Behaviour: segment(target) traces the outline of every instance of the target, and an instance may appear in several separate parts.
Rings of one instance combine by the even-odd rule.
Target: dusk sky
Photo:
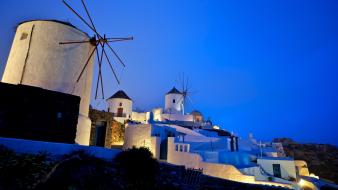
[[[122,71],[117,68],[121,77],[121,86],[117,85],[110,70],[105,66],[103,71],[106,98],[121,88],[134,100],[134,108],[147,111],[155,107],[164,107],[164,94],[174,86],[178,86],[176,81],[181,72],[188,76],[192,91],[197,91],[191,97],[194,104],[187,104],[188,110],[199,109],[206,117],[210,117],[214,123],[245,138],[251,131],[257,139],[270,140],[275,137],[289,137],[301,142],[329,143],[338,145],[338,0],[272,1],[241,1],[173,0],[167,1],[95,0],[86,0],[87,4],[99,32],[110,37],[134,36],[134,41],[120,42],[112,45],[123,59],[127,67]],[[4,69],[17,24],[25,20],[40,19],[55,19],[69,22],[91,35],[94,33],[64,6],[61,0],[12,0],[0,2],[0,77]],[[80,0],[68,0],[71,5],[85,16]],[[104,108],[105,100],[91,102],[93,106],[101,109]]]

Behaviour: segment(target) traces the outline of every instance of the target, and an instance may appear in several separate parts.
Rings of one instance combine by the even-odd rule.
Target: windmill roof
[[[107,99],[112,99],[116,98],[127,99],[131,100],[131,99],[124,91],[120,90],[118,91],[109,98]]]
[[[29,19],[31,20],[27,20],[20,22],[19,22],[17,26],[18,26],[25,23],[30,22],[36,21],[40,21],[53,22],[63,24],[74,28],[85,34],[85,35],[89,37],[89,35],[85,32],[81,30],[69,22],[65,21],[58,20],[52,19]]]
[[[166,94],[183,94],[181,92],[174,87]]]

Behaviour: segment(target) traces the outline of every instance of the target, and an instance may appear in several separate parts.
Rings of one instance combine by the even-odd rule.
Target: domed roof
[[[131,100],[130,96],[129,98],[128,96],[124,91],[120,90],[118,91],[109,98],[107,99],[112,99],[116,98],[127,99]]]
[[[198,115],[202,116],[202,113],[200,111],[196,110],[195,110],[191,112],[191,115]]]
[[[179,91],[174,87],[166,94],[183,94]]]

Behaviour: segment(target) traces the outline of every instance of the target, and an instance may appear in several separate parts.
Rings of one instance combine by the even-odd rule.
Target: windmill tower
[[[165,99],[165,112],[168,114],[175,114],[182,113],[183,99],[183,94],[174,87],[167,93],[166,92]]]
[[[91,121],[88,117],[93,73],[94,53],[96,53],[99,65],[98,84],[100,81],[103,97],[103,85],[101,71],[101,64],[104,55],[111,66],[107,53],[104,49],[105,46],[122,62],[114,50],[110,47],[109,42],[128,40],[133,38],[107,38],[103,35],[98,34],[96,29],[88,12],[83,0],[81,0],[91,24],[89,24],[72,8],[63,0],[63,3],[84,22],[95,34],[94,38],[89,36],[69,23],[52,20],[34,20],[24,22],[18,25],[2,79],[1,81],[5,83],[20,84],[39,87],[50,90],[76,95],[81,97],[76,137],[75,142],[82,145],[89,145]],[[101,48],[101,57],[98,51],[98,44]],[[97,95],[97,87],[96,89],[96,97]]]

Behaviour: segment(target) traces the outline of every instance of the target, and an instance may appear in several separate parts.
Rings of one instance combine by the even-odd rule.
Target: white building
[[[134,147],[147,147],[153,153],[154,157],[172,164],[185,166],[187,168],[203,169],[203,173],[207,175],[230,180],[247,183],[272,185],[296,189],[301,189],[297,182],[298,177],[296,170],[295,162],[293,159],[284,157],[265,157],[261,158],[256,155],[257,151],[244,151],[239,149],[231,150],[231,144],[234,143],[230,136],[224,135],[218,130],[197,129],[193,130],[176,125],[158,124],[128,124],[125,131],[125,140],[123,148],[126,149]]]
[[[132,117],[132,100],[124,91],[120,90],[107,99],[108,107],[108,112],[109,112],[113,113],[114,119],[119,122],[123,124],[126,120],[130,120]]]
[[[184,98],[182,92],[178,91],[174,86],[165,96],[165,113],[170,114],[183,114],[184,106]]]
[[[257,159],[257,163],[263,171],[269,175],[277,178],[281,178],[287,180],[295,180],[297,179],[296,168],[294,159],[287,157],[263,157]]]
[[[95,46],[88,43],[60,45],[59,42],[78,41],[87,41],[91,39],[87,34],[68,23],[52,20],[33,20],[20,23],[17,27],[16,32],[1,82],[5,83],[18,84],[40,87],[46,89],[75,95],[81,97],[76,137],[76,143],[84,145],[89,145],[91,122],[88,117],[93,73],[93,57],[89,61],[87,67],[79,81],[77,83],[77,78]]]

